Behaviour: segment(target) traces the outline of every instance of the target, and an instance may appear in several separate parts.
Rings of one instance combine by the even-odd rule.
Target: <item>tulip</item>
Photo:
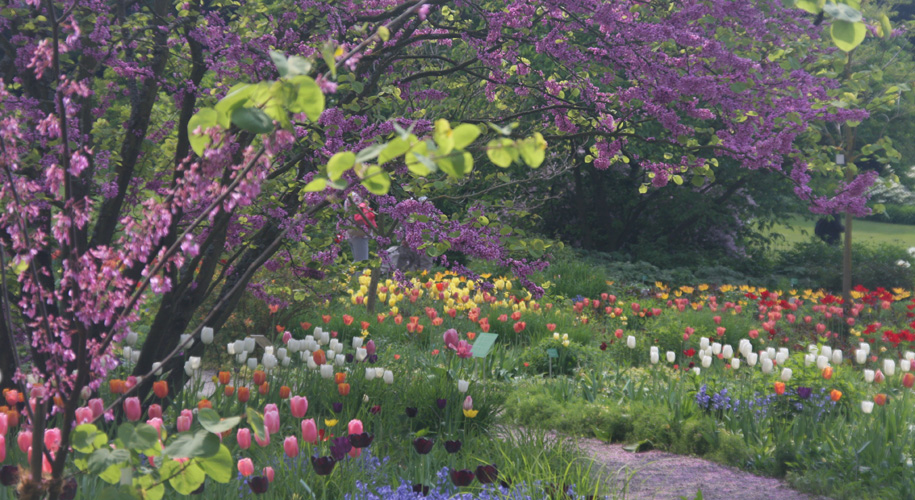
[[[783,395],[785,391],[786,387],[785,383],[781,382],[775,382],[774,386],[774,390],[777,395]]]
[[[366,350],[369,356],[376,354],[376,348],[375,344],[373,340],[369,340],[365,345]]]
[[[868,401],[862,401],[861,404],[861,408],[863,413],[868,414],[872,413],[874,405],[874,402]]]
[[[31,446],[32,440],[32,435],[31,431],[23,430],[18,434],[17,439],[17,444],[19,448],[23,453],[27,453]]]
[[[348,424],[348,434],[360,434],[364,432],[363,425],[361,421],[357,419],[352,419]]]
[[[711,344],[711,346],[712,354],[717,356],[718,354],[722,352],[722,346],[719,342],[715,342]]]
[[[700,349],[705,349],[709,347],[709,339],[706,337],[701,337],[700,340]]]
[[[275,472],[273,468],[269,466],[268,466],[263,469],[262,473],[269,483],[273,483],[275,476]]]
[[[792,377],[793,373],[792,369],[788,368],[784,368],[781,373],[780,378],[781,381],[786,382],[790,381]]]
[[[176,418],[176,424],[178,432],[186,432],[190,430],[191,425],[192,421],[189,417],[183,415]]]
[[[104,412],[104,402],[100,399],[96,398],[88,401],[88,406],[92,411],[92,418],[94,419],[100,417]]]
[[[837,402],[841,399],[842,395],[842,392],[838,390],[834,389],[830,392],[830,398],[833,402]]]
[[[817,368],[822,371],[823,370],[827,367],[829,363],[829,359],[828,357],[824,355],[819,355],[821,356],[817,356],[816,361]]]
[[[915,383],[915,374],[911,373],[912,372],[908,372],[903,375],[902,382],[903,386],[907,388],[912,388]],[[908,360],[903,360],[906,361]]]
[[[874,381],[875,377],[875,373],[873,370],[865,369],[863,373],[865,381],[869,383]]]
[[[123,405],[124,410],[126,415],[129,420],[134,422],[139,420],[142,414],[139,398],[135,397],[131,397],[126,399]]]
[[[843,353],[841,350],[837,349],[832,352],[832,363],[836,365],[841,365],[843,361]]]
[[[278,433],[280,429],[280,419],[278,411],[267,411],[264,415],[264,424],[267,429],[270,433]]]
[[[88,423],[93,420],[93,412],[91,408],[87,407],[79,407],[75,412],[75,416],[77,425]],[[1,412],[0,413],[0,435],[4,434],[6,429],[5,429],[4,425],[6,422],[6,414]]]
[[[657,350],[654,350],[650,352],[650,362],[653,364],[657,364],[659,361],[659,354]]]
[[[884,406],[886,403],[887,398],[886,394],[881,393],[874,395],[874,401],[877,406]]]
[[[329,379],[333,378],[334,374],[334,370],[332,365],[325,364],[320,366],[320,373],[321,377],[325,379]]]
[[[875,371],[874,378],[874,382],[878,383],[882,383],[885,379],[883,372],[879,369]]]
[[[433,447],[434,441],[429,439],[423,438],[417,438],[413,440],[413,445],[416,452],[421,455],[425,455],[429,453]]]
[[[450,472],[450,476],[453,484],[458,487],[462,487],[467,486],[473,481],[474,475],[472,471],[466,469],[460,470],[452,469]]]
[[[667,362],[672,363],[674,362],[676,358],[676,354],[672,351],[668,351],[667,350],[666,355]]]
[[[459,336],[457,330],[452,328],[445,331],[443,335],[443,340],[446,347],[453,349],[455,349],[459,340]]]
[[[5,462],[7,452],[6,449],[6,442],[5,438],[4,433],[0,433],[0,462],[1,464],[4,460]]]
[[[317,444],[318,437],[318,433],[314,419],[308,419],[301,422],[302,437],[305,442],[312,444]]]
[[[731,365],[732,369],[739,369],[740,365],[740,359],[735,357],[731,359]]]
[[[784,364],[786,360],[787,360],[789,356],[788,353],[783,352],[779,351],[775,356],[775,362],[780,365]]]
[[[311,461],[316,474],[320,476],[327,475],[331,473],[337,461],[331,456],[327,456],[325,457],[311,457]]]
[[[269,429],[267,429],[265,424],[264,436],[262,437],[255,433],[254,438],[255,442],[261,447],[265,447],[269,445],[271,440],[270,439],[270,433]],[[266,423],[266,417],[265,420]]]
[[[703,356],[701,359],[701,364],[703,368],[709,368],[712,362],[712,358],[709,356]]]
[[[240,428],[237,432],[236,437],[239,447],[246,450],[250,448],[251,444],[251,433],[250,429],[246,428]]]
[[[751,352],[746,356],[748,365],[751,367],[755,366],[757,364],[759,355],[756,353]]]
[[[627,347],[633,350],[636,346],[636,339],[635,337],[631,335],[627,337]]]
[[[308,401],[305,397],[297,396],[293,396],[290,400],[290,410],[292,415],[296,418],[303,418],[307,412],[308,406]]]
[[[294,436],[290,436],[285,438],[284,443],[284,451],[287,456],[291,458],[295,458],[299,452],[299,447],[297,438]]]
[[[730,345],[723,345],[722,350],[722,356],[726,359],[731,359],[733,356],[733,347]]]
[[[149,418],[162,418],[162,407],[157,404],[151,404],[147,411]]]
[[[911,369],[911,361],[907,359],[904,359],[900,360],[900,369],[904,372],[909,372]]]
[[[346,383],[337,384],[338,392],[341,396],[346,396],[349,394],[351,389],[350,384]]]
[[[247,477],[252,475],[254,471],[253,461],[249,458],[243,458],[238,461],[237,465],[239,473],[244,477]]]
[[[828,366],[822,370],[822,375],[823,379],[827,380],[831,379],[831,378],[833,374],[833,368]]]
[[[768,358],[764,358],[761,363],[761,368],[763,373],[766,374],[771,374],[773,370],[773,365],[774,367],[772,360]]]
[[[891,359],[885,359],[883,362],[883,373],[887,376],[893,376],[895,373],[895,361]]]
[[[208,345],[212,343],[214,339],[214,331],[212,327],[203,327],[200,334],[201,340],[204,344]]]
[[[384,372],[383,379],[386,384],[391,385],[393,384],[394,380],[393,372],[389,370],[385,370]]]
[[[867,356],[867,352],[862,349],[859,349],[855,351],[855,355],[856,363],[860,364],[864,364],[866,361]]]
[[[369,381],[373,380],[376,376],[375,369],[371,367],[366,367],[365,372],[365,378],[368,382]]]

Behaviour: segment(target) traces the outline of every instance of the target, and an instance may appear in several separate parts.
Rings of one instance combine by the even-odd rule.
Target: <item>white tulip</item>
[[[864,371],[864,377],[865,381],[869,383],[873,382],[875,377],[875,373],[874,370],[866,369]]]
[[[770,359],[774,359],[776,355],[776,351],[774,347],[770,347],[766,349],[767,357]]]
[[[344,366],[346,359],[345,355],[341,354],[337,354],[335,357],[335,365],[339,367],[340,367]]]
[[[287,348],[278,348],[277,351],[276,356],[278,360],[282,362],[283,360],[287,359],[287,357],[288,353]]]
[[[162,368],[161,370],[162,363],[160,362],[153,362],[152,365],[152,369],[153,375],[158,376],[162,374]]]
[[[900,369],[904,372],[909,372],[911,369],[911,361],[907,359],[904,359],[900,360]]]
[[[760,361],[764,360],[765,359],[771,359],[769,355],[768,351],[764,350],[762,351],[760,351],[758,356],[759,356]]]
[[[257,367],[257,359],[252,357],[247,360],[247,365],[250,370],[255,370]]]
[[[387,369],[384,373],[383,378],[384,382],[389,385],[392,385],[394,381],[394,376],[392,371],[388,370]]]
[[[236,355],[236,362],[240,364],[242,364],[246,362],[247,358],[247,353],[243,351],[237,354]]]
[[[229,343],[226,345],[227,351],[229,355],[234,355],[236,354],[234,341],[233,343]]]
[[[906,357],[904,358],[910,361],[915,361],[915,352],[910,351],[906,351],[904,356]]]
[[[307,367],[312,370],[318,369],[318,365],[317,364],[312,357],[308,357],[306,361]]]
[[[320,365],[320,374],[322,378],[327,379],[333,378],[334,374],[334,369],[332,365],[326,364]]]
[[[136,344],[138,340],[138,335],[137,333],[129,330],[125,338],[125,342],[131,347],[135,347]]]
[[[201,358],[198,356],[190,356],[188,359],[191,364],[193,369],[196,370],[200,369],[201,365]]]
[[[771,374],[773,370],[773,364],[772,360],[766,358],[762,360],[761,365],[762,372],[765,374]]]
[[[780,377],[781,381],[786,382],[790,381],[792,377],[793,373],[792,369],[788,368],[784,368],[781,373]]]
[[[692,373],[697,376],[699,376],[701,372],[700,368],[698,367],[693,367],[692,369]]]
[[[636,338],[633,336],[628,336],[627,339],[627,345],[630,349],[634,349],[636,346]]]
[[[784,364],[788,357],[787,353],[782,352],[778,352],[775,357],[775,359],[776,363],[780,365]]]
[[[141,352],[138,350],[134,350],[131,354],[131,362],[134,364],[138,363],[140,356]]]
[[[741,339],[738,348],[738,350],[746,359],[752,351],[752,344],[746,339]]]
[[[814,364],[817,360],[817,356],[814,354],[811,353],[806,355],[805,356],[804,358],[805,366],[810,366]]]
[[[863,413],[868,414],[872,413],[874,405],[874,402],[870,401],[862,401],[861,404],[861,408],[863,412]]]
[[[211,344],[214,340],[214,332],[213,328],[209,327],[203,327],[201,331],[201,341],[206,345]]]
[[[464,393],[468,392],[469,386],[469,382],[464,380],[458,380],[458,388],[459,392]]]
[[[722,350],[722,346],[719,342],[715,342],[711,344],[712,353],[717,356]]]
[[[122,353],[125,359],[130,360],[131,358],[132,352],[132,348],[128,346],[122,349]]]
[[[864,364],[866,362],[867,356],[867,352],[862,349],[857,349],[855,352],[855,357],[856,363],[860,364]]]
[[[825,355],[819,355],[821,356],[817,356],[816,360],[817,368],[822,371],[824,369],[829,365],[829,358]]]
[[[659,352],[656,350],[650,352],[650,362],[653,364],[657,364],[659,361]]]
[[[384,374],[385,371],[384,368],[378,367],[375,368],[376,372],[376,377],[378,378],[382,378]]]
[[[309,343],[314,341],[315,339],[316,338],[312,335],[306,335],[305,339],[303,340]]]
[[[729,359],[733,358],[733,347],[730,345],[724,345],[722,348],[722,354],[725,359]]]
[[[894,360],[890,359],[884,359],[883,362],[883,372],[885,376],[893,376],[895,373],[896,365]]]
[[[659,352],[659,348],[656,346],[651,346],[650,348],[650,352],[657,353]]]
[[[245,348],[245,341],[243,340],[238,340],[234,342],[234,350],[236,354],[248,351]]]
[[[829,346],[823,346],[823,347],[820,353],[828,358],[832,356],[833,349]]]
[[[866,342],[861,342],[859,345],[862,350],[868,355],[870,354],[870,344]]]
[[[190,361],[186,361],[184,364],[184,369],[185,373],[189,376],[193,376],[194,372],[192,365]]]
[[[300,358],[302,361],[306,361],[308,359],[312,359],[312,355],[311,351],[307,350],[303,350],[299,352]]]
[[[265,353],[268,354],[273,355],[275,354],[274,350],[274,346],[266,346],[264,349]]]
[[[319,339],[318,340],[319,344],[324,345],[328,343],[330,339],[330,335],[329,332],[323,331],[322,331]]]
[[[374,380],[376,376],[375,371],[375,369],[371,367],[366,367],[365,370],[365,379],[368,381]]]
[[[711,366],[712,358],[708,356],[705,356],[701,358],[701,364],[703,368],[707,368]]]
[[[756,365],[758,360],[759,355],[756,353],[751,352],[747,357],[747,362],[750,367],[752,367]]]
[[[731,359],[731,365],[732,369],[736,370],[740,368],[741,363],[740,359],[735,357],[736,358]]]
[[[363,346],[364,339],[361,337],[353,337],[352,340],[352,345],[354,349],[355,349],[359,348]]]
[[[819,350],[818,346],[813,344],[809,344],[808,347],[808,352],[815,355],[818,354],[818,350]]]
[[[700,347],[701,349],[705,349],[709,347],[710,343],[709,342],[709,338],[705,337],[701,337],[700,340]]]
[[[356,348],[355,360],[360,362],[364,360],[367,356],[367,349],[362,347],[358,347],[360,348]]]
[[[254,339],[250,337],[246,337],[244,340],[244,349],[246,352],[253,353],[255,349],[256,345]]]
[[[179,339],[179,345],[180,345],[185,349],[192,347],[193,343],[193,340],[191,340],[191,335],[189,334],[180,334]]]
[[[277,366],[278,362],[277,357],[269,353],[265,353],[262,358],[262,362],[266,370],[271,370]]]
[[[835,365],[841,365],[843,361],[843,354],[842,350],[838,349],[837,349],[832,352],[832,363]]]
[[[283,367],[287,367],[290,366],[291,362],[291,358],[287,357],[282,360],[281,364]]]
[[[667,351],[666,354],[666,358],[669,363],[673,363],[674,362],[676,358],[676,354],[672,351]]]

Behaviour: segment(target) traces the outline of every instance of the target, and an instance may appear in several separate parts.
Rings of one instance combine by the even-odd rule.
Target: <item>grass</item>
[[[915,226],[876,222],[856,219],[853,223],[852,233],[854,242],[865,242],[877,244],[886,243],[906,247],[904,248],[915,247]],[[769,234],[781,234],[785,239],[776,244],[777,249],[786,248],[796,243],[809,241],[814,235],[815,220],[806,220],[800,216],[794,216],[789,219],[787,224],[778,224],[771,230]]]

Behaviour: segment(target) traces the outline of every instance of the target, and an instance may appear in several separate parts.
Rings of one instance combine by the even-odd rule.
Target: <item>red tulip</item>
[[[167,381],[161,380],[163,381],[157,381],[153,383],[153,392],[158,398],[163,399],[168,396],[168,386]]]
[[[915,374],[908,372],[909,373],[905,373],[902,379],[903,386],[907,388],[912,388],[915,383]]]

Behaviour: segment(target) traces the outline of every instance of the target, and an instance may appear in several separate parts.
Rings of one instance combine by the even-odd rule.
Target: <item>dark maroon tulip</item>
[[[429,453],[433,447],[434,441],[429,439],[423,438],[416,438],[413,442],[414,448],[418,454],[424,455]]]
[[[19,467],[11,465],[7,465],[0,468],[0,483],[4,486],[13,486],[19,482]]]
[[[459,487],[468,486],[473,481],[474,475],[473,471],[465,469],[461,470],[452,469],[450,472],[450,476],[453,484]]]
[[[255,476],[248,479],[248,484],[252,492],[256,494],[262,494],[266,492],[268,488],[269,484],[268,478],[264,476]]]
[[[418,483],[412,485],[412,489],[414,493],[419,493],[423,495],[423,496],[427,496],[429,492],[429,486]]]
[[[447,452],[452,454],[456,453],[460,450],[462,446],[462,442],[459,440],[447,440],[444,442],[444,446]]]
[[[379,405],[374,405],[369,411],[373,414],[377,415],[381,410],[381,406]]]
[[[607,345],[606,342],[602,342],[599,347],[601,349],[599,350],[605,351],[607,349]]]
[[[311,460],[314,469],[316,473],[321,476],[327,475],[332,472],[335,465],[336,461],[333,457],[329,456],[323,457],[312,457]]]
[[[416,416],[418,412],[418,409],[414,407],[407,407],[405,411],[407,416],[410,418],[412,418]]]
[[[348,453],[352,450],[353,446],[351,443],[349,438],[344,436],[344,437],[335,438],[331,447],[331,454],[336,461],[342,461]]]
[[[337,402],[332,404],[332,409],[334,413],[339,413],[342,411],[343,407],[343,403],[339,402]]]
[[[367,433],[363,433],[359,434],[353,434],[348,436],[353,447],[358,448],[366,448],[373,442],[374,436]]]
[[[492,464],[493,465],[481,465],[477,467],[475,471],[475,475],[478,481],[483,484],[488,484],[493,482],[497,479],[498,475],[498,471],[496,465]]]
[[[446,407],[447,403],[447,399],[441,398],[439,399],[437,399],[436,403],[439,409],[443,409]]]

